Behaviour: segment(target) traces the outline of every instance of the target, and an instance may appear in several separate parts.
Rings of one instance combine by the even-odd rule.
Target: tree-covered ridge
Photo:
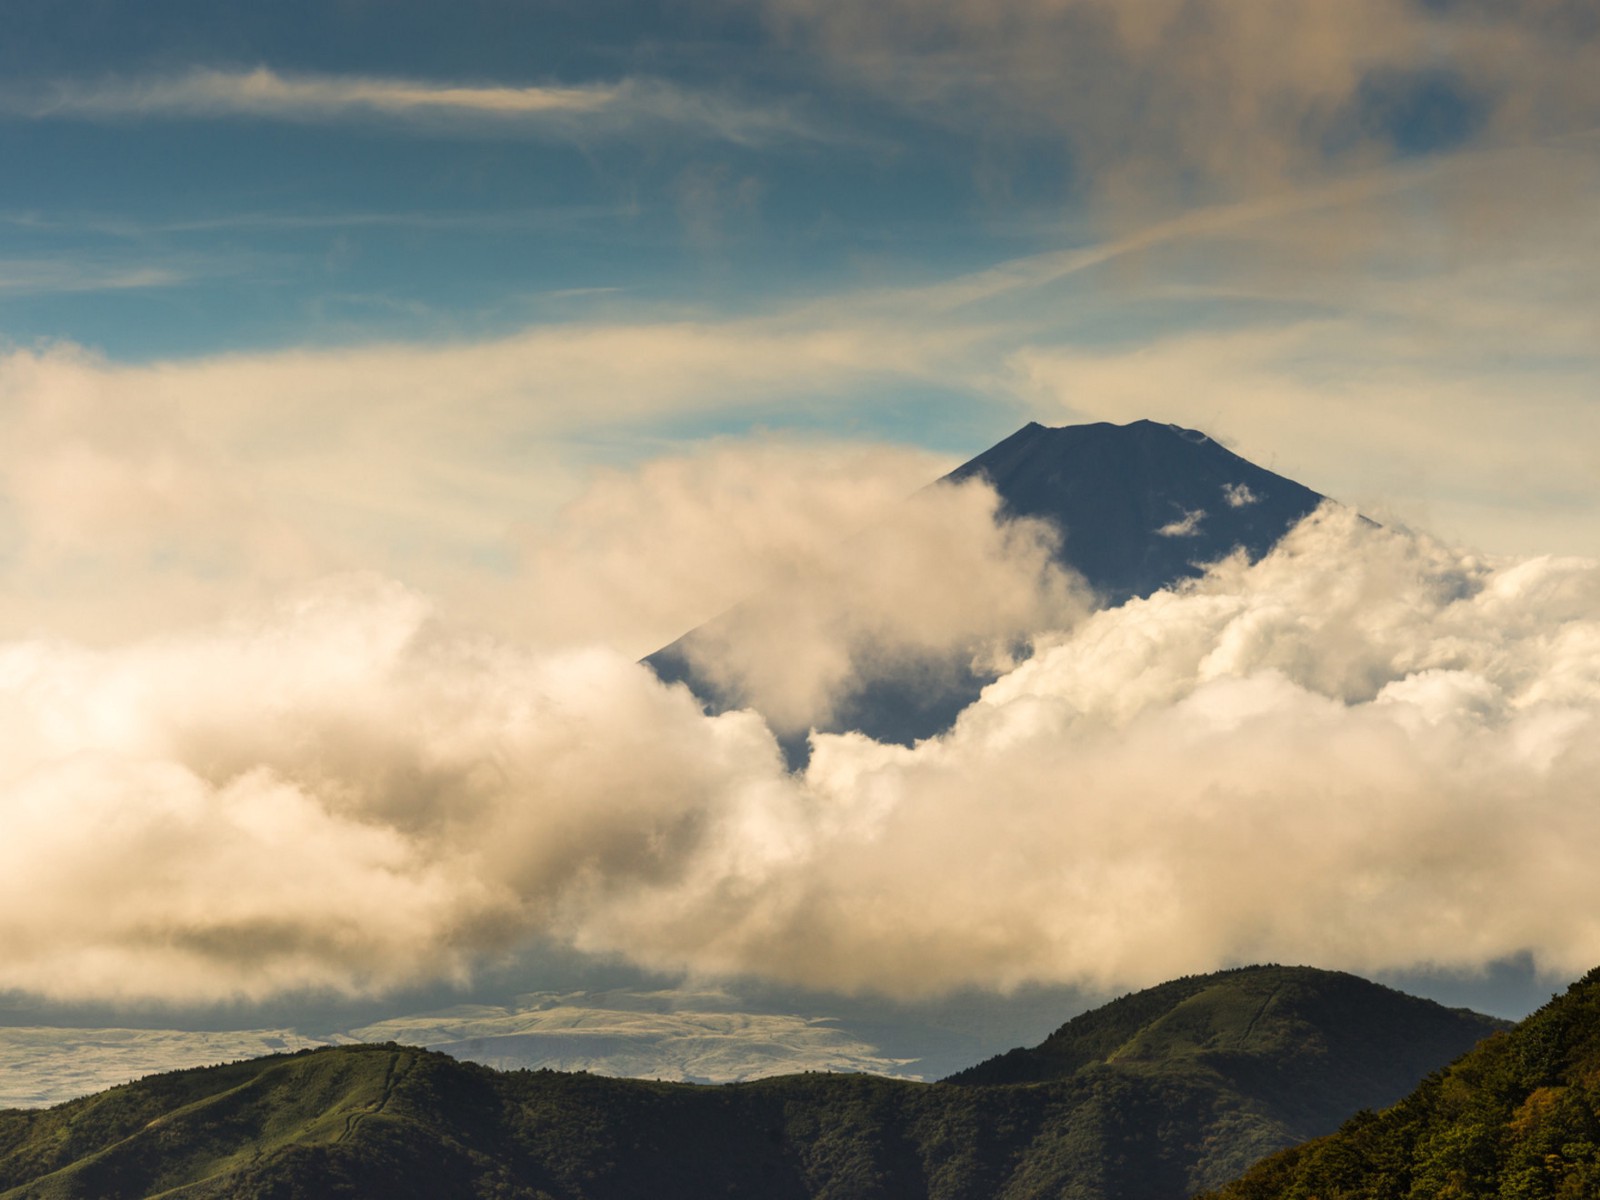
[[[1270,1101],[1300,1140],[1333,1125],[1364,1104],[1357,1097],[1386,1094],[1397,1101],[1419,1078],[1505,1024],[1467,1010],[1452,1010],[1345,973],[1267,965],[1181,978],[1117,1000],[1070,1020],[1036,1048],[1013,1050],[952,1077],[961,1083],[1016,1083],[1066,1077],[1097,1064],[1130,1071],[1153,1064],[1167,1071],[1181,1064],[1212,1073],[1235,1089]]]
[[[1403,1101],[1382,1113],[1361,1112],[1333,1135],[1277,1155],[1215,1194],[1214,1200],[1503,1200],[1562,1200],[1600,1196],[1600,971],[1598,967],[1511,1031],[1490,1038],[1449,1068],[1435,1073]]]
[[[1493,1023],[1321,971],[1257,968],[1182,981],[1130,997],[1066,1026],[1037,1050],[1059,1065],[1076,1061],[1071,1045],[1102,1048],[1056,1077],[1024,1082],[918,1084],[863,1075],[811,1074],[714,1087],[537,1071],[503,1073],[397,1044],[330,1048],[158,1076],[48,1110],[0,1112],[0,1197],[79,1198],[503,1197],[521,1200],[664,1200],[721,1195],[868,1200],[879,1197],[1175,1200],[1231,1177],[1260,1156],[1292,1143],[1294,1124],[1306,1118],[1289,1094],[1339,1091],[1349,1067],[1305,1048],[1340,1043],[1339,1028],[1392,1021],[1397,997],[1431,1016],[1434,1037],[1458,1042],[1427,1067],[1454,1056]],[[1280,1013],[1267,998],[1304,993]],[[1353,1077],[1375,1076],[1370,1062]]]
[[[1142,1105],[1104,1085],[961,1088],[863,1076],[815,1074],[717,1088],[542,1071],[499,1073],[437,1054],[389,1045],[332,1048],[149,1079],[47,1111],[0,1113],[0,1194],[8,1198],[255,1197],[514,1197],[520,1200],[612,1200],[729,1195],[783,1198],[968,1197],[1055,1195],[1178,1195],[1184,1175],[1181,1147],[1163,1144]],[[1144,1145],[1131,1191],[1109,1164],[1108,1144],[1127,1141],[1130,1123]],[[1183,1121],[1207,1102],[1174,1085],[1134,1100],[1159,1103],[1163,1117]]]

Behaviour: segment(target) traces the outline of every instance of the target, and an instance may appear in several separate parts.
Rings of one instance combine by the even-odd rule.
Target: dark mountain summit
[[[1080,1016],[1035,1050],[1017,1052],[944,1084],[818,1073],[713,1087],[542,1071],[497,1072],[430,1052],[393,1045],[339,1047],[156,1076],[44,1111],[0,1111],[0,1196],[105,1200],[153,1196],[255,1200],[500,1197],[506,1200],[693,1200],[709,1196],[757,1196],[780,1200],[950,1200],[1066,1196],[1081,1200],[1176,1200],[1232,1177],[1258,1157],[1330,1128],[1355,1109],[1386,1103],[1499,1024],[1331,972],[1262,966],[1176,981]],[[983,1073],[1030,1082],[975,1082]]]
[[[1200,568],[1241,548],[1257,560],[1325,497],[1239,457],[1199,431],[1143,420],[1121,426],[1105,423],[1051,428],[1032,423],[950,473],[941,483],[984,477],[997,489],[1006,516],[1046,518],[1063,533],[1060,562],[1081,575],[1111,605],[1147,595],[1200,572]]]
[[[1200,574],[1205,566],[1241,548],[1255,561],[1324,499],[1318,493],[1238,457],[1199,431],[1143,420],[1120,426],[1107,423],[1051,428],[1031,423],[923,491],[982,477],[995,487],[1004,519],[1043,519],[1060,534],[1056,563],[1084,579],[1102,603],[1116,605]],[[814,727],[830,732],[860,730],[879,740],[907,744],[942,732],[994,677],[975,646],[959,646],[942,655],[887,657],[869,646],[854,649],[851,688]],[[644,659],[667,682],[684,682],[714,713],[748,706],[763,710],[761,698],[732,681],[747,676],[740,655],[754,660],[782,642],[783,620],[797,620],[787,597],[756,596]],[[792,767],[805,762],[806,729],[773,721]],[[765,630],[760,646],[742,644],[742,628]],[[974,585],[954,572],[942,585],[956,591]],[[788,615],[775,620],[759,611],[765,606]],[[718,673],[706,668],[714,658],[725,667]]]

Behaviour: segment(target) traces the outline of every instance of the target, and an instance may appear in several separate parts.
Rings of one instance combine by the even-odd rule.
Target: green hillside
[[[1216,1200],[1436,1200],[1559,1200],[1600,1197],[1600,968],[1510,1031],[1489,1039],[1446,1070],[1435,1073],[1403,1101],[1382,1113],[1357,1115],[1335,1134],[1272,1158],[1214,1195]]]
[[[1260,1107],[1280,1127],[1284,1145],[1328,1131],[1357,1109],[1388,1104],[1406,1095],[1415,1082],[1504,1024],[1466,1010],[1444,1010],[1438,1005],[1345,973],[1282,967],[1255,967],[1171,981],[1073,1018],[1037,1048],[1014,1050],[953,1077],[957,1083],[1014,1083],[1060,1078],[1096,1069],[1135,1075],[1197,1073]]]
[[[992,1061],[951,1083],[919,1084],[860,1075],[811,1074],[710,1088],[544,1071],[501,1073],[429,1052],[390,1045],[330,1048],[158,1076],[48,1110],[0,1112],[0,1197],[95,1198],[497,1197],[612,1200],[755,1196],[775,1198],[1051,1197],[1173,1200],[1232,1176],[1261,1154],[1282,1148],[1336,1096],[1369,1090],[1317,1130],[1324,1133],[1356,1107],[1387,1102],[1397,1038],[1438,1048],[1439,1053],[1399,1087],[1466,1049],[1495,1023],[1331,973],[1302,969],[1254,968],[1181,981],[1129,997],[1070,1023],[1036,1050]]]

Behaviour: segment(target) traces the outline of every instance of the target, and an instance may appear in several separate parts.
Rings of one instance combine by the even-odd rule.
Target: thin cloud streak
[[[858,303],[880,301],[886,308],[918,303],[932,313],[948,313],[1056,285],[1072,278],[1171,247],[1200,246],[1224,238],[1237,239],[1315,222],[1319,237],[1337,236],[1341,246],[1366,234],[1371,218],[1360,214],[1396,202],[1431,203],[1429,192],[1476,194],[1485,178],[1539,178],[1549,185],[1569,184],[1545,200],[1553,204],[1569,194],[1580,204],[1581,188],[1557,177],[1555,163],[1564,144],[1575,144],[1575,139],[1561,136],[1533,146],[1468,152],[1412,164],[1395,164],[1313,184],[1280,189],[1264,195],[1203,206],[1069,248],[1021,256],[928,285],[861,294]],[[1289,252],[1304,258],[1316,247],[1301,244]],[[1281,278],[1282,264],[1275,270],[1269,266],[1261,273]]]
[[[760,145],[791,139],[820,140],[819,129],[785,108],[746,105],[724,97],[694,92],[663,80],[636,79],[562,86],[475,86],[367,76],[285,75],[264,66],[245,71],[199,68],[178,75],[127,79],[58,82],[43,99],[13,95],[0,101],[0,109],[34,119],[69,118],[124,122],[141,119],[204,119],[249,118],[309,123],[334,123],[378,119],[423,127],[468,122],[479,128],[528,131],[575,137],[672,127],[740,145]]]
[[[179,286],[195,279],[194,274],[169,267],[143,266],[122,267],[47,259],[0,259],[0,295],[18,296],[121,291]]]
[[[90,213],[76,217],[46,216],[37,212],[0,213],[0,223],[24,231],[49,234],[90,235],[131,240],[177,234],[202,234],[239,231],[294,232],[334,229],[385,229],[460,232],[511,232],[567,227],[598,220],[613,220],[634,215],[635,209],[621,205],[593,205],[534,209],[476,212],[416,211],[285,212],[251,211],[155,220],[135,220]]]

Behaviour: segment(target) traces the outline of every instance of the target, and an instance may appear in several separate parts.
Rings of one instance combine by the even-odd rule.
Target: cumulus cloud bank
[[[108,650],[20,640],[0,650],[0,811],[0,985],[63,998],[251,998],[307,987],[369,992],[422,978],[456,977],[535,932],[667,971],[747,972],[808,985],[919,994],[959,985],[1009,987],[1031,979],[1127,985],[1232,962],[1275,957],[1372,970],[1420,965],[1467,967],[1526,950],[1547,970],[1573,972],[1600,961],[1600,889],[1587,851],[1600,835],[1600,563],[1580,559],[1485,560],[1333,510],[1315,515],[1260,564],[1226,561],[1193,585],[1089,616],[1043,639],[942,737],[908,748],[821,734],[804,775],[786,774],[771,731],[750,711],[707,718],[690,696],[610,651],[539,654],[457,632],[420,595],[375,577],[341,577],[253,619]]]
[[[914,676],[931,689],[939,676],[971,670],[988,672],[1038,631],[1071,623],[1090,606],[1088,588],[1059,568],[1052,557],[1060,535],[1044,521],[1001,519],[998,497],[990,486],[975,482],[926,489],[888,518],[786,570],[764,591],[696,630],[681,645],[698,678],[762,713],[780,734],[833,724],[838,704],[873,682]]]
[[[0,448],[0,638],[39,629],[98,645],[188,627],[332,573],[371,568],[422,589],[462,620],[532,645],[603,641],[638,657],[849,536],[954,462],[906,448],[802,438],[732,438],[634,470],[585,471],[585,460],[651,437],[652,423],[725,405],[771,401],[775,390],[836,387],[871,373],[876,354],[902,354],[866,326],[845,337],[724,328],[618,326],[591,330],[539,327],[493,343],[216,357],[139,366],[115,365],[70,345],[0,354],[0,412],[9,434]]]
[[[657,458],[635,469],[599,471],[545,529],[528,528],[519,543],[521,568],[516,601],[538,614],[519,628],[524,639],[537,630],[543,642],[606,642],[643,655],[751,596],[789,597],[799,587],[820,607],[810,624],[842,617],[841,607],[874,605],[876,593],[852,572],[868,545],[882,545],[905,498],[954,464],[924,451],[863,443],[757,437],[708,441],[690,452]],[[996,550],[992,500],[975,495],[916,512],[914,529],[899,523],[898,552],[927,557],[917,572],[882,581],[891,587],[936,571],[939,541],[969,535],[959,548],[978,555]],[[1018,542],[1012,555],[1000,550],[1011,580],[1038,563],[1013,530],[1000,535]],[[938,530],[938,517],[952,507],[968,518],[961,530]],[[1028,603],[1040,583],[1034,579],[1017,602]],[[762,647],[744,639],[743,648],[759,656]],[[881,617],[885,598],[872,611]]]
[[[662,689],[631,662],[600,651],[535,659],[502,646],[453,638],[432,623],[429,606],[413,593],[376,578],[352,577],[332,582],[259,620],[107,652],[39,642],[12,643],[0,656],[5,718],[3,864],[5,985],[56,996],[209,999],[317,986],[375,991],[408,979],[462,975],[475,958],[550,920],[563,893],[582,877],[668,873],[697,826],[771,749],[766,732],[747,716],[706,722],[688,696]]]

